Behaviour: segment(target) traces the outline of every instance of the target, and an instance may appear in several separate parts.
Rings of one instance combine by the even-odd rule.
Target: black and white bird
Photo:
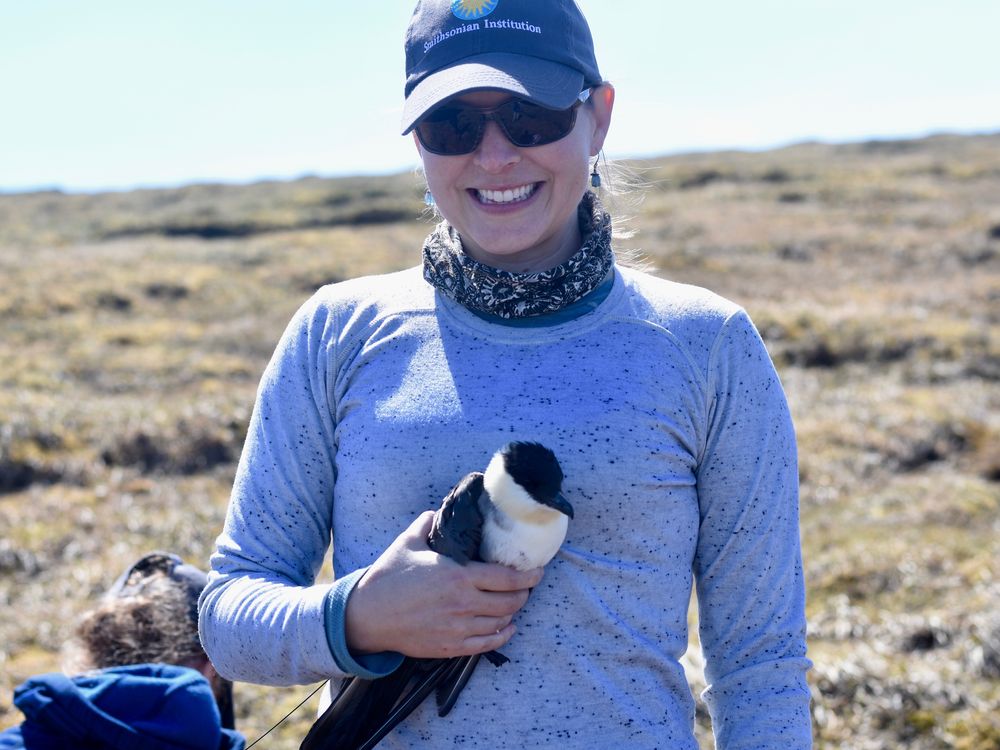
[[[500,563],[523,571],[547,565],[564,541],[573,509],[561,492],[563,473],[553,452],[541,444],[530,442],[510,442],[493,456],[484,473],[474,472],[464,476],[444,499],[434,517],[428,539],[429,548],[464,564],[471,560]],[[373,681],[355,677],[346,679],[332,703],[313,725],[299,750],[370,750],[435,690],[439,716],[447,716],[472,674],[481,655],[440,659],[406,658],[396,672]],[[501,653],[491,652],[483,655],[497,667],[508,661]]]

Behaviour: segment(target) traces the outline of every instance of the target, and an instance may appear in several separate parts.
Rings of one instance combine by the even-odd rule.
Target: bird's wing
[[[369,750],[402,721],[436,688],[445,696],[449,711],[474,670],[478,657],[471,661],[467,659],[422,659],[406,658],[401,666],[390,675],[374,680],[366,680],[356,677],[346,680],[337,696],[321,717],[315,721],[299,750]],[[483,473],[475,472],[464,476],[444,499],[433,520],[427,543],[431,549],[462,564],[479,559],[483,518],[479,500],[483,492]]]
[[[452,558],[463,564],[471,560],[481,560],[480,549],[482,541],[484,509],[484,475],[478,471],[465,476],[444,500],[435,515],[428,541],[429,545],[434,551]],[[479,662],[480,654],[452,659],[450,667],[439,677],[436,692],[436,700],[439,716],[445,716],[451,711]],[[497,667],[509,660],[497,652],[490,652],[489,659]]]
[[[452,659],[453,664],[442,677],[436,689],[436,700],[439,716],[444,717],[452,710],[461,692],[471,677],[481,657],[485,657],[494,667],[499,667],[511,660],[498,651],[490,651],[485,653],[462,657],[457,657]]]
[[[444,717],[452,710],[461,692],[471,677],[478,663],[480,655],[461,657],[452,660],[453,663],[443,677],[436,691],[436,700],[439,716]]]
[[[451,558],[464,565],[470,560],[480,560],[479,551],[482,538],[482,530],[483,518],[479,503],[479,499],[483,492],[483,473],[473,472],[462,478],[443,501],[441,506],[435,513],[428,539],[429,546],[434,551]]]
[[[375,681],[353,677],[344,681],[339,692],[324,712],[313,724],[300,746],[300,750],[322,750],[328,747],[351,747],[356,743],[367,712],[363,708],[371,699]]]
[[[364,743],[358,745],[358,750],[371,750],[393,729],[413,712],[435,688],[451,666],[451,659],[418,660],[429,663],[426,671],[421,672],[418,679],[414,680],[385,718],[367,726],[368,736]],[[336,748],[340,750],[339,744]]]
[[[452,661],[447,659],[422,659],[406,658],[398,669],[389,675],[371,681],[354,676],[344,681],[340,690],[324,713],[314,723],[300,746],[300,750],[367,750],[373,747],[412,712],[437,685]]]

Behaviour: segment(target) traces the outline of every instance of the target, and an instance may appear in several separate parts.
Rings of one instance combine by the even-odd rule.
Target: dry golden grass
[[[747,306],[768,344],[789,395],[800,440],[802,517],[817,748],[1000,749],[1000,387],[1000,136],[940,138],[834,146],[807,144],[772,152],[684,155],[636,165],[649,186],[633,223],[640,233],[632,240],[661,275],[709,287]],[[0,606],[0,727],[19,720],[9,701],[14,686],[31,674],[59,668],[58,651],[75,619],[137,553],[162,547],[204,564],[222,522],[232,475],[260,374],[289,316],[313,289],[328,281],[414,265],[427,224],[415,220],[421,210],[416,179],[407,176],[300,181],[83,196],[48,193],[0,197]],[[240,725],[252,740],[309,691],[238,686]],[[311,706],[280,727],[262,746],[296,748],[308,725]],[[703,711],[699,711],[699,737],[710,747]]]

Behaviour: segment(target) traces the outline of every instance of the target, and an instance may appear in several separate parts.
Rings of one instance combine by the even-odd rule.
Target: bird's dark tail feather
[[[358,746],[358,750],[371,750],[393,729],[416,709],[437,685],[441,677],[450,667],[449,660],[433,660],[436,662],[433,668],[416,682],[408,692],[400,700],[389,716],[375,726],[366,741]]]
[[[452,710],[460,693],[469,680],[479,661],[479,655],[474,655],[454,659],[452,664],[436,691],[436,700],[439,716],[444,717]]]
[[[353,742],[359,733],[365,714],[361,706],[366,703],[372,688],[372,681],[355,678],[344,680],[338,693],[324,712],[313,724],[300,745],[300,750],[322,750],[341,742],[349,744]]]
[[[439,716],[444,717],[452,710],[459,696],[471,677],[482,655],[497,668],[510,660],[498,651],[491,651],[483,654],[478,654],[454,659],[454,664],[444,676],[436,691],[436,700]]]
[[[405,659],[402,665],[390,675],[372,681],[356,677],[345,680],[331,704],[312,726],[300,746],[300,750],[370,750],[411,713],[436,687],[439,716],[445,716],[454,706],[460,693],[472,675],[480,655],[449,659]],[[481,655],[498,667],[510,660],[496,650]]]
[[[452,665],[452,659],[415,659],[407,658],[397,670],[388,676],[373,680],[354,677],[344,681],[339,692],[330,705],[312,726],[300,746],[300,750],[370,750],[411,713],[435,688]]]
[[[498,651],[493,650],[480,655],[487,659],[494,667],[499,667],[509,662],[510,659]]]

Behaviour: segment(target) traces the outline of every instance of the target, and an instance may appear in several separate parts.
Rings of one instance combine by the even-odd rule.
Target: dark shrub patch
[[[137,468],[144,473],[195,474],[210,470],[218,466],[235,462],[241,449],[246,426],[233,420],[217,423],[207,419],[196,418],[191,420],[181,420],[172,428],[156,433],[141,429],[115,439],[100,453],[105,465]]]
[[[724,179],[723,173],[714,169],[705,169],[697,172],[681,180],[679,184],[680,189],[690,189],[702,187],[714,182]]]
[[[908,653],[915,652],[929,651],[949,645],[952,639],[951,634],[947,631],[938,627],[927,626],[910,633],[905,637],[902,645],[903,651]]]
[[[374,208],[362,210],[347,215],[336,223],[355,225],[382,224],[413,220],[413,211],[409,209],[384,207],[386,208]]]
[[[29,550],[16,548],[4,539],[0,544],[0,575],[21,572],[32,574],[40,572],[42,568],[39,558]]]
[[[164,300],[179,300],[188,297],[189,293],[189,289],[185,286],[181,284],[160,282],[147,285],[144,290],[145,294],[150,298]]]
[[[154,230],[166,237],[195,237],[208,240],[232,238],[243,238],[260,232],[262,228],[250,223],[240,222],[238,223],[212,223],[193,225],[187,225],[181,224],[164,226]]]
[[[779,193],[778,200],[780,203],[793,204],[806,202],[807,196],[805,193],[793,191]]]
[[[765,182],[776,184],[784,183],[790,181],[792,178],[791,174],[785,170],[780,168],[772,168],[765,172],[760,179]]]
[[[310,274],[301,274],[295,277],[294,282],[295,288],[301,291],[310,293],[325,285],[329,284],[338,283],[344,280],[342,276],[332,272],[317,272]]]
[[[37,465],[33,462],[3,457],[0,461],[0,494],[20,491],[36,483],[50,483],[58,481],[60,477],[59,473],[47,467]]]
[[[101,292],[96,299],[96,304],[98,308],[109,310],[122,312],[130,310],[133,305],[132,300],[128,297],[119,294],[115,292]]]
[[[109,466],[126,466],[138,468],[145,472],[156,470],[165,466],[169,461],[169,457],[162,445],[165,441],[160,438],[151,436],[143,431],[138,431],[116,441],[101,453],[101,457],[104,463]]]
[[[171,463],[174,471],[184,474],[193,474],[207,471],[217,466],[233,462],[237,457],[238,447],[233,445],[231,439],[223,435],[208,435],[202,434],[191,436],[178,450]]]
[[[784,245],[778,247],[778,257],[784,260],[800,262],[807,262],[812,260],[812,250],[807,246],[802,244],[793,243]]]

